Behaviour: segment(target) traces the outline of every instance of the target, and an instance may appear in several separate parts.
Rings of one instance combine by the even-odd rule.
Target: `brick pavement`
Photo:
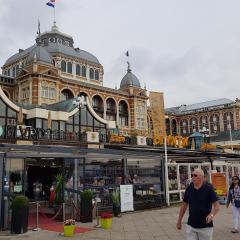
[[[175,226],[178,214],[179,207],[173,207],[169,208],[145,211],[124,214],[121,218],[113,218],[113,225],[111,230],[96,229],[90,232],[82,234],[77,234],[70,239],[91,240],[185,240],[185,230],[176,230]],[[231,234],[231,210],[224,207],[226,206],[221,206],[221,212],[215,217],[214,240],[240,240],[240,233],[236,234]],[[24,240],[45,240],[50,239],[55,240],[68,239],[55,232],[39,230],[41,231],[35,232],[29,231],[27,234],[14,236],[0,236],[0,240],[17,240],[15,239]],[[80,226],[88,226],[92,227],[95,223],[89,224],[80,224]]]

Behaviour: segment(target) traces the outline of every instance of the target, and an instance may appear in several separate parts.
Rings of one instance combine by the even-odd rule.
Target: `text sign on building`
[[[133,185],[120,185],[120,192],[121,208],[121,212],[134,211],[133,204]]]

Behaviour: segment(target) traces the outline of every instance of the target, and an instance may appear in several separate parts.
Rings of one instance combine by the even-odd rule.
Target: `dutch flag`
[[[54,8],[55,6],[55,0],[49,0],[49,2],[45,4],[47,5]]]

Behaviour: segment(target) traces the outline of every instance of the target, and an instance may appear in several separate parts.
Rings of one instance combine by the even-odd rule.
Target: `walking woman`
[[[232,233],[236,233],[240,232],[238,231],[240,220],[240,205],[239,207],[240,201],[240,180],[238,176],[233,176],[232,179],[232,183],[229,189],[226,208],[227,207],[228,209],[230,202],[232,206],[232,210],[233,228]]]

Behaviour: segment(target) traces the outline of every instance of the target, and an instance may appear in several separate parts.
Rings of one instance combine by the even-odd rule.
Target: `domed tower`
[[[130,69],[130,64],[131,63],[127,62],[128,66],[127,72],[125,76],[122,79],[120,85],[120,89],[125,89],[131,87],[137,88],[141,89],[141,87],[139,79],[133,74],[131,68]]]
[[[148,98],[146,92],[146,88],[142,89],[141,86],[139,79],[132,72],[129,61],[127,62],[128,66],[126,75],[122,78],[120,85],[120,90],[128,93],[129,97],[128,103],[129,109],[130,125],[132,130],[131,133],[134,134],[141,135],[145,136],[147,133],[147,100]],[[125,117],[124,116],[124,110],[122,113],[121,111],[123,107],[119,105],[119,118],[121,123],[121,118]]]
[[[69,88],[69,82],[73,86],[84,84],[91,84],[99,86],[103,86],[103,76],[104,72],[102,66],[96,57],[92,54],[79,48],[74,48],[74,40],[70,35],[60,32],[55,21],[51,29],[52,30],[41,33],[39,24],[38,34],[36,38],[36,43],[32,46],[24,50],[20,49],[18,53],[12,56],[7,60],[2,68],[4,75],[11,77],[15,79],[16,85],[13,89],[14,92],[10,95],[14,96],[12,100],[15,102],[19,102],[42,105],[43,104],[50,104],[69,99],[74,97],[77,93],[74,92],[76,88]]]

